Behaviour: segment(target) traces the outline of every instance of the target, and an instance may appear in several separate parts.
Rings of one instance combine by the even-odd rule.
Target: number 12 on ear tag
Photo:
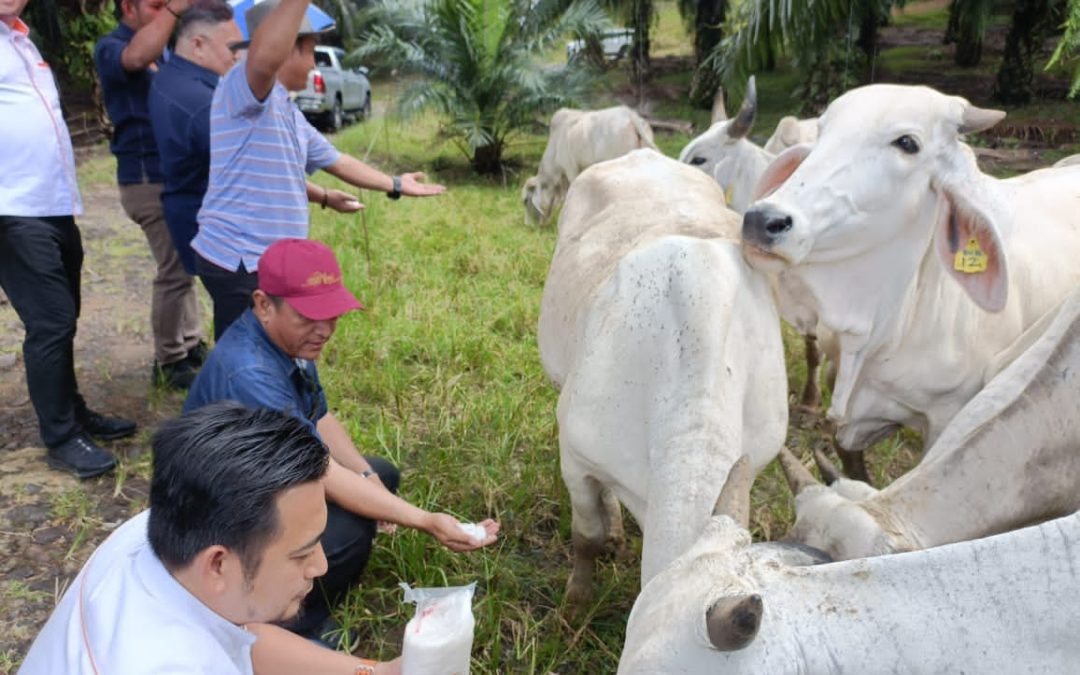
[[[988,266],[988,260],[987,256],[980,246],[976,238],[972,237],[968,242],[966,246],[956,252],[954,259],[954,270],[969,274],[985,272]]]

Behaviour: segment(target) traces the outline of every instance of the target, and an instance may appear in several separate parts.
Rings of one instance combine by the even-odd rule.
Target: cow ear
[[[794,172],[811,151],[811,145],[803,144],[790,147],[775,158],[769,165],[759,179],[753,191],[751,201],[755,201],[769,195],[781,186]]]
[[[1007,301],[1008,289],[1008,272],[1004,250],[996,227],[987,215],[957,191],[944,190],[935,235],[935,247],[940,261],[946,271],[980,307],[989,312],[999,312],[1003,310]]]

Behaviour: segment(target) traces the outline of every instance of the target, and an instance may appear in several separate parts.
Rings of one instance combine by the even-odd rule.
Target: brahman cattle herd
[[[562,476],[571,498],[574,558],[566,602],[579,606],[591,598],[596,556],[624,539],[620,503],[636,518],[643,531],[641,590],[629,618],[619,673],[1071,672],[1080,666],[1080,200],[1080,164],[1075,158],[1004,181],[982,173],[963,136],[993,127],[1004,115],[922,86],[870,85],[844,93],[817,120],[784,119],[765,148],[747,139],[757,108],[752,79],[744,103],[732,120],[716,105],[713,124],[672,160],[657,152],[647,123],[627,108],[556,112],[539,172],[522,191],[527,218],[537,223],[559,216],[557,242],[542,301],[538,339],[543,368],[560,393],[557,408]],[[822,346],[833,368],[830,418],[849,478],[816,452],[825,486],[783,445],[788,431],[788,396],[780,318]],[[757,472],[778,457],[795,494],[796,523],[783,541],[752,543],[748,532],[750,486]],[[880,491],[868,484],[861,452],[901,425],[920,431],[928,448],[918,466]],[[817,390],[804,392],[803,403],[817,403]]]

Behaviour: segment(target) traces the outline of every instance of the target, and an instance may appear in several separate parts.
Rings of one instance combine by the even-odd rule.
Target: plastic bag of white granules
[[[472,609],[472,600],[476,586],[475,582],[466,586],[439,588],[413,588],[403,582],[399,585],[405,590],[404,602],[416,603],[416,612],[406,626],[402,654],[402,675],[468,675],[469,671],[475,621]]]

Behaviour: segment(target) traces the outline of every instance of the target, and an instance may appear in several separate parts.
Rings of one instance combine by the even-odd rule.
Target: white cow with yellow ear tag
[[[1005,116],[1002,112],[977,108],[963,98],[945,95],[925,86],[873,85],[851,90],[831,103],[821,118],[816,144],[791,148],[776,158],[755,188],[759,198],[743,217],[744,252],[752,266],[780,274],[781,308],[799,306],[839,336],[841,355],[829,416],[838,423],[838,443],[847,450],[863,450],[901,424],[924,433],[928,447],[967,401],[1038,337],[1037,321],[1059,305],[1080,279],[1080,165],[1046,169],[1004,180],[982,174],[962,135],[989,128]]]

